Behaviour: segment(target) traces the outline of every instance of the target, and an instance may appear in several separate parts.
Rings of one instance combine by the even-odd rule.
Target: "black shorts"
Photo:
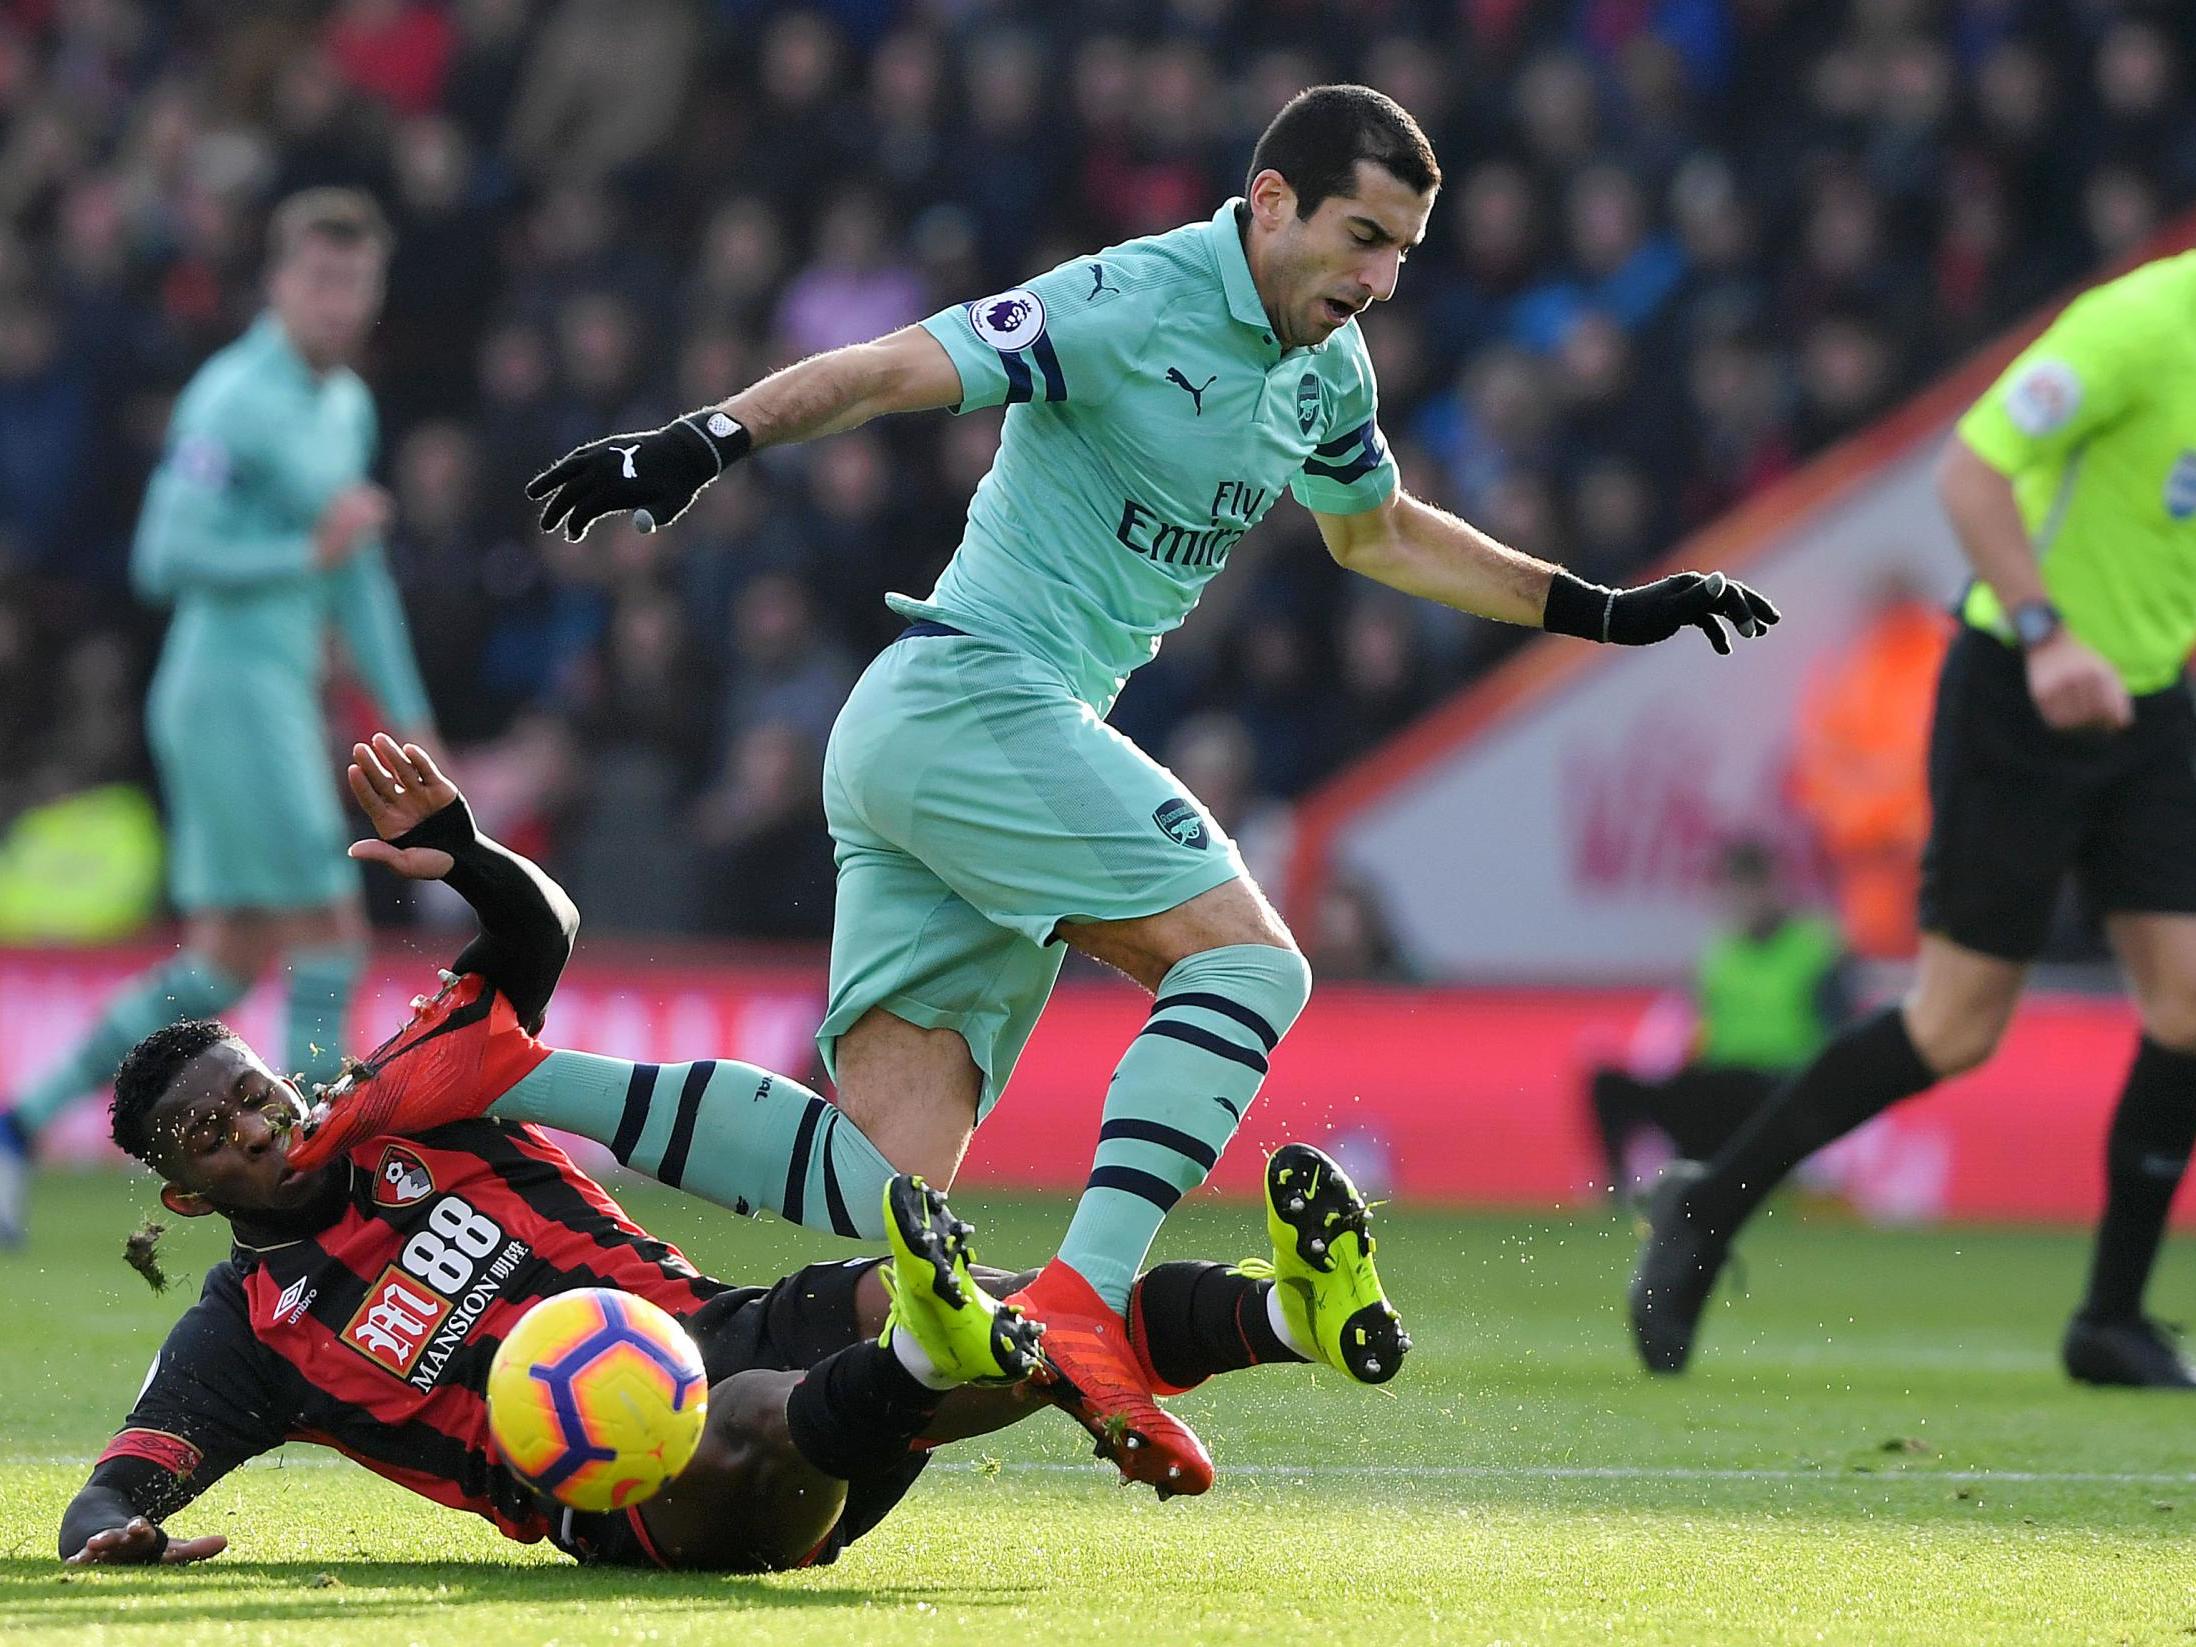
[[[2032,961],[2043,947],[2061,885],[2071,871],[2094,911],[2196,913],[2196,706],[2184,685],[2134,699],[2135,724],[2121,732],[2057,732],[2045,725],[2028,692],[2023,656],[1985,633],[1964,627],[1947,654],[1938,688],[1928,767],[1933,823],[1923,862],[1919,924],[1967,948],[2015,962]]]
[[[741,1371],[801,1371],[865,1337],[855,1310],[855,1284],[881,1260],[867,1258],[807,1266],[769,1287],[739,1287],[713,1298],[685,1322],[701,1351],[711,1386]],[[666,1567],[650,1540],[638,1509],[604,1513],[580,1512],[559,1508],[552,1541],[585,1565]],[[876,1526],[903,1498],[928,1462],[928,1452],[914,1452],[890,1470],[851,1481],[842,1516],[806,1565],[830,1564],[846,1546]]]

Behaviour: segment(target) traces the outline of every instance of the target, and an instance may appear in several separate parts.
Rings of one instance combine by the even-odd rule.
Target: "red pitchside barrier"
[[[1295,1136],[1336,1149],[1379,1192],[1424,1202],[1533,1208],[1592,1198],[1598,1164],[1580,1096],[1579,1069],[1626,1038],[1649,998],[1641,992],[1322,986],[1280,1051],[1259,1103],[1213,1179],[1222,1194],[1253,1193],[1263,1148]],[[2133,1021],[2119,1002],[2047,996],[2028,1003],[2002,1052],[1986,1069],[1898,1110],[1826,1154],[1818,1173],[1870,1217],[2064,1222],[2090,1219],[2100,1200],[2103,1132],[2133,1042]],[[549,1016],[550,1042],[658,1062],[724,1054],[813,1078],[811,1031],[821,1012],[820,968],[622,960],[612,945],[590,944],[570,970]],[[1124,985],[1066,985],[1048,1010],[1006,1098],[978,1134],[965,1174],[975,1181],[1067,1191],[1086,1175],[1107,1073],[1144,1016],[1144,997]],[[156,956],[155,952],[0,951],[0,1092],[13,1092],[88,1021],[113,985]],[[378,957],[358,1006],[356,1045],[367,1046],[401,1021],[409,995],[433,984],[433,962],[392,950]],[[64,1120],[55,1146],[66,1156],[99,1156],[103,1109],[88,1102]],[[262,1047],[278,1046],[279,995],[264,985],[231,1016]],[[2196,1189],[2178,1201],[2177,1222],[2196,1225]]]

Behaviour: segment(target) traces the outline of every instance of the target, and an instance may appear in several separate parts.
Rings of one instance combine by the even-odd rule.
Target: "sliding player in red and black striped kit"
[[[578,926],[571,902],[537,867],[477,834],[461,797],[421,751],[380,739],[358,747],[350,781],[382,838],[352,850],[415,878],[446,878],[476,909],[483,929],[406,1027],[361,1064],[314,1141],[324,1165],[294,1145],[310,1112],[304,1095],[215,1021],[171,1025],[136,1046],[116,1077],[115,1139],[164,1177],[163,1202],[178,1215],[226,1215],[236,1246],[168,1337],[127,1420],[64,1515],[60,1553],[73,1561],[188,1561],[219,1553],[220,1537],[171,1540],[159,1524],[244,1460],[291,1440],[324,1443],[439,1504],[480,1514],[521,1542],[548,1538],[583,1562],[763,1570],[831,1559],[891,1510],[922,1470],[927,1444],[997,1429],[1054,1398],[1026,1380],[1037,1364],[1033,1326],[991,1299],[1014,1278],[968,1267],[965,1227],[917,1179],[894,1178],[883,1199],[892,1258],[811,1266],[765,1289],[702,1277],[675,1248],[649,1235],[533,1125],[481,1117],[407,1133],[361,1129],[389,1092],[475,1112],[549,1054],[534,1037]],[[567,1289],[608,1285],[648,1298],[684,1321],[702,1350],[712,1385],[708,1434],[693,1464],[657,1498],[624,1513],[580,1514],[539,1498],[492,1450],[482,1393],[494,1349],[529,1304]],[[1215,1264],[1168,1264],[1140,1282],[1139,1347],[1161,1384],[1178,1386],[1263,1360],[1297,1361],[1268,1318],[1275,1281]],[[1291,1208],[1290,1249],[1362,1248],[1362,1203],[1340,1176]],[[1276,1174],[1326,1162],[1294,1145],[1276,1157]],[[1284,1290],[1306,1252],[1276,1254]],[[881,1269],[895,1267],[900,1302],[889,1303]]]

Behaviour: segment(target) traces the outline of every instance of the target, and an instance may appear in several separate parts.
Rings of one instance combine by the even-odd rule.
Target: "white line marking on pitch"
[[[1242,1476],[1314,1479],[1716,1481],[2032,1483],[2159,1485],[2196,1484],[2196,1472],[2072,1472],[1975,1469],[1857,1469],[1827,1465],[1818,1469],[1661,1466],[1573,1466],[1465,1465],[1445,1466],[1251,1463],[1219,1466],[1220,1477]],[[960,1471],[1071,1474],[1097,1470],[1098,1465],[1032,1461],[986,1464],[955,1461],[945,1466]]]
[[[1529,1481],[1534,1480],[1873,1483],[2196,1485],[2196,1472],[2108,1472],[1906,1468],[1862,1469],[1829,1465],[1814,1469],[1680,1466],[1307,1464],[1249,1463],[1221,1466],[1221,1478],[1452,1480]],[[967,1460],[939,1460],[939,1468],[952,1473],[979,1474],[1099,1475],[1104,1467],[1096,1462],[1018,1461],[985,1463]],[[347,1468],[350,1461],[305,1445],[297,1453],[253,1461],[244,1470]],[[0,1467],[87,1466],[84,1456],[0,1456]]]

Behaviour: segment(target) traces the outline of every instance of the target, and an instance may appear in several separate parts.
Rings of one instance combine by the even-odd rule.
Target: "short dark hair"
[[[1338,84],[1312,87],[1298,93],[1281,108],[1257,143],[1245,184],[1268,168],[1279,173],[1297,194],[1299,216],[1307,218],[1330,196],[1355,197],[1357,164],[1361,159],[1381,166],[1412,190],[1423,194],[1438,187],[1443,178],[1430,143],[1413,117],[1394,100],[1366,85]]]
[[[342,247],[369,245],[385,256],[393,245],[393,233],[385,215],[372,196],[359,189],[327,186],[306,189],[288,196],[275,207],[269,223],[268,248],[271,262],[280,265],[307,240],[317,238]]]
[[[150,1114],[183,1066],[208,1048],[237,1036],[224,1022],[212,1019],[186,1019],[157,1029],[133,1046],[116,1071],[111,1116],[112,1136],[116,1145],[135,1158],[151,1164]]]

